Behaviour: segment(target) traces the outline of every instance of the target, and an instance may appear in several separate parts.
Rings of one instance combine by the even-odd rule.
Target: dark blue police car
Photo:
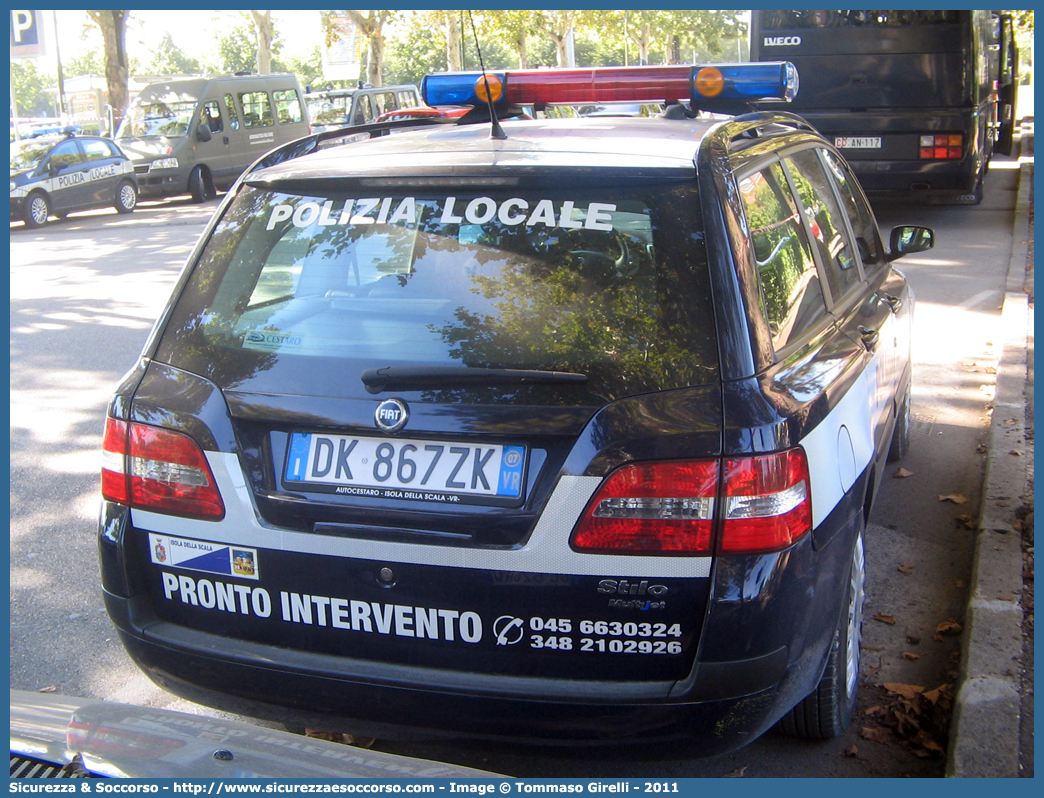
[[[110,402],[105,432],[100,552],[106,605],[129,653],[155,682],[189,699],[256,716],[373,736],[449,734],[549,741],[613,741],[696,736],[708,754],[742,746],[775,724],[806,738],[837,736],[848,722],[856,693],[864,580],[863,531],[886,459],[904,453],[909,436],[911,293],[892,260],[933,244],[928,228],[897,227],[886,249],[863,193],[839,152],[796,116],[769,112],[709,116],[794,90],[790,64],[760,64],[432,75],[423,88],[429,105],[476,105],[467,117],[385,135],[405,123],[369,126],[373,138],[352,144],[323,133],[272,152],[240,180],[205,231],[144,351]],[[490,120],[522,107],[559,103],[666,102],[662,118]]]
[[[76,136],[70,127],[65,134],[34,137],[11,145],[10,216],[12,220],[22,220],[30,228],[42,227],[52,215],[62,218],[71,212],[111,206],[121,213],[132,212],[137,204],[138,186],[132,163],[112,140],[94,136]]]

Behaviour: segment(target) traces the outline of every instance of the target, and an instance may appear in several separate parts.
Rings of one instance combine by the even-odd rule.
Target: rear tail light
[[[631,463],[610,475],[589,505],[572,537],[573,548],[589,551],[694,554],[711,552],[713,512],[719,474],[718,461]]]
[[[920,137],[919,148],[919,157],[923,160],[933,160],[962,159],[964,150],[963,143],[964,138],[962,134],[940,134],[936,135],[924,135]]]
[[[796,448],[776,453],[728,460],[725,467],[723,520],[720,551],[724,553],[748,553],[778,550],[788,547],[811,529],[811,502],[807,461],[803,448]]]
[[[811,529],[811,503],[807,462],[803,449],[797,448],[782,452],[731,459],[628,464],[609,475],[595,495],[574,530],[570,543],[575,550],[606,553],[625,552],[648,554],[711,554],[714,550],[714,524],[720,520],[719,552],[733,554],[778,551],[791,545]]]
[[[224,507],[212,473],[201,448],[192,438],[179,432],[134,422],[127,422],[109,417],[107,421],[103,443],[102,494],[106,500],[160,512],[217,520],[224,516]]]

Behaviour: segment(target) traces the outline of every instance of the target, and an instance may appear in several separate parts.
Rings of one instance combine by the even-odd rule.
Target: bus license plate
[[[835,146],[839,149],[879,149],[883,146],[881,137],[835,137]]]
[[[514,445],[493,445],[410,439],[391,439],[304,433],[295,433],[291,436],[285,472],[286,481],[311,484],[330,492],[359,493],[359,489],[374,489],[380,496],[395,496],[389,491],[410,493],[403,498],[422,498],[428,493],[515,499],[520,497],[526,448]]]

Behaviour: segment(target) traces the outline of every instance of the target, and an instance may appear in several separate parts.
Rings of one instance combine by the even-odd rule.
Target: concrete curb
[[[1027,338],[1031,322],[1025,286],[1028,249],[1031,171],[1025,163],[1020,170],[1012,249],[1001,320],[1002,327],[994,406],[989,434],[987,462],[968,607],[966,612],[960,672],[951,728],[946,776],[1004,778],[1019,777],[1020,727],[1019,661],[1022,655],[1022,599],[1023,582],[1022,535],[1014,528],[1015,514],[1027,499],[1032,452],[1027,450],[1026,425]]]

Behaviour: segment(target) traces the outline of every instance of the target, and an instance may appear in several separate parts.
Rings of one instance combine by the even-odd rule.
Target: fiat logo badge
[[[393,433],[399,431],[406,425],[409,415],[408,407],[405,402],[399,399],[389,399],[381,402],[377,407],[375,413],[375,424],[381,430],[387,433]]]

